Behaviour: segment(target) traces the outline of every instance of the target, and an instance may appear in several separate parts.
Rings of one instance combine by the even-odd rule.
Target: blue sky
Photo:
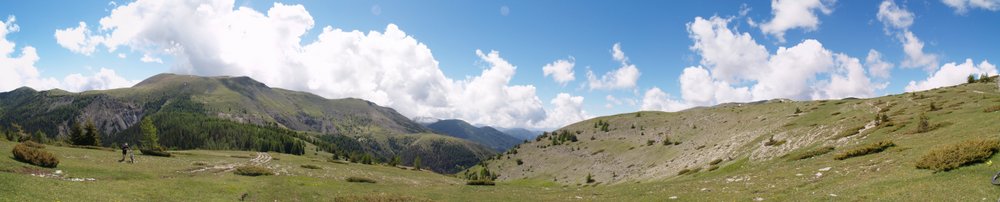
[[[459,83],[465,79],[468,83],[499,65],[486,61],[492,50],[498,51],[501,59],[517,67],[510,81],[500,86],[533,86],[537,100],[529,103],[540,104],[542,114],[514,110],[504,117],[478,118],[485,113],[462,111],[460,101],[440,101],[447,104],[415,102],[432,107],[403,113],[412,117],[461,118],[484,124],[514,127],[551,128],[583,118],[640,110],[653,87],[663,90],[669,100],[680,104],[673,107],[645,108],[671,111],[692,106],[718,104],[720,99],[695,102],[686,98],[679,78],[687,67],[702,66],[714,75],[708,80],[718,82],[726,79],[714,77],[718,68],[703,61],[703,53],[691,47],[696,43],[688,27],[698,16],[709,21],[713,16],[728,20],[723,31],[747,35],[773,55],[781,47],[792,47],[810,39],[818,41],[826,51],[859,59],[871,83],[887,85],[861,95],[876,96],[905,92],[910,81],[921,82],[937,74],[946,63],[963,64],[967,58],[972,59],[971,71],[990,72],[983,61],[999,61],[996,55],[1000,17],[995,0],[992,5],[948,5],[941,1],[891,1],[895,6],[913,14],[912,25],[894,28],[878,17],[882,1],[818,1],[819,7],[807,8],[818,21],[813,28],[793,26],[784,30],[784,41],[773,34],[764,33],[760,25],[776,19],[776,12],[769,1],[710,1],[313,1],[277,1],[284,5],[301,5],[312,19],[312,27],[296,39],[302,46],[315,42],[327,26],[334,29],[385,32],[390,23],[429,49],[445,77]],[[61,80],[72,74],[96,78],[103,67],[128,82],[101,82],[99,78],[90,80],[101,84],[84,84],[74,90],[114,88],[164,72],[216,75],[240,74],[240,65],[233,64],[235,71],[201,70],[197,67],[180,68],[184,56],[158,47],[141,46],[133,39],[109,52],[109,45],[97,45],[94,51],[84,54],[59,44],[54,34],[58,30],[76,27],[81,22],[87,23],[88,36],[110,35],[114,30],[99,30],[101,18],[111,15],[112,10],[134,2],[80,1],[4,1],[0,7],[0,15],[16,16],[17,31],[6,34],[5,39],[17,45],[9,57],[17,57],[25,46],[35,47],[39,59],[33,65],[39,72],[38,78]],[[640,73],[635,85],[611,89],[591,89],[586,72],[591,71],[598,77],[624,66],[612,57],[612,45],[617,44]],[[901,67],[908,56],[904,49],[904,36],[908,31],[925,44],[921,52],[937,57],[937,62],[926,68]],[[370,98],[381,104],[399,108],[406,106],[378,100],[377,96],[287,84],[289,79],[259,79],[273,86],[309,91],[331,98],[354,97]],[[557,60],[572,60],[575,79],[563,84],[543,75],[542,67]],[[878,51],[891,67],[888,78],[872,76],[865,57],[872,50]],[[555,103],[560,93],[566,93],[565,99],[580,97],[579,107],[561,108],[574,112],[571,119],[549,121],[547,116],[555,116],[561,105]],[[264,15],[275,5],[275,1],[254,1],[230,2],[234,7],[248,7]],[[839,70],[834,65],[813,75],[809,85],[828,79]],[[747,87],[752,91],[761,78],[754,77],[731,83],[732,87]],[[162,63],[140,61],[147,54],[160,59]],[[68,80],[50,87],[71,88]],[[516,95],[498,100],[518,103]],[[606,99],[609,95],[623,101],[619,104]],[[187,29],[174,29],[182,37]],[[390,92],[387,100],[395,100],[394,93]],[[462,91],[478,91],[462,86]],[[296,65],[291,66],[274,68],[295,69]],[[482,50],[483,56],[476,55],[476,50]],[[175,4],[173,9],[186,9]],[[192,45],[180,43],[190,50]]]

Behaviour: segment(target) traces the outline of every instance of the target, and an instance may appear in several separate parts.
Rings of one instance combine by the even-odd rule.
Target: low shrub
[[[376,183],[376,181],[372,179],[368,178],[360,177],[355,177],[351,176],[353,177],[349,177],[345,180],[348,182],[361,183]]]
[[[884,140],[859,147],[837,154],[834,158],[837,160],[842,160],[850,158],[872,154],[881,152],[890,147],[896,146],[892,141]]]
[[[698,168],[690,169],[686,169],[686,168],[679,171],[678,174],[679,175],[693,174],[698,172],[702,169],[700,167]]]
[[[994,106],[988,107],[984,109],[984,112],[988,113],[1000,111],[1000,105],[996,105]]]
[[[831,146],[824,146],[826,147],[822,147],[814,149],[801,153],[790,155],[788,158],[791,160],[799,160],[811,158],[817,156],[823,155],[833,151],[835,148]]]
[[[717,165],[710,165],[712,166],[708,167],[707,171],[713,171],[719,168],[719,166]]]
[[[955,144],[939,147],[930,151],[918,160],[916,164],[916,168],[933,170],[936,172],[952,170],[963,166],[985,161],[1000,150],[1000,140],[996,139],[976,139]]]
[[[466,182],[466,185],[481,186],[494,186],[495,184],[495,182],[491,180],[470,180]]]
[[[516,164],[518,165],[522,165],[524,162],[520,159],[516,159]]]
[[[237,167],[234,173],[238,175],[251,176],[259,176],[274,175],[273,171],[270,169],[265,167],[259,166],[249,165],[245,165],[247,166],[243,166]]]
[[[712,161],[708,164],[711,165],[716,165],[722,162],[724,160],[720,159],[716,159]]]
[[[772,137],[770,137],[768,141],[763,144],[766,146],[779,146],[787,142],[786,140],[777,140],[773,139],[773,135]]]
[[[45,145],[32,141],[26,141],[21,143],[29,147],[39,149],[44,149],[45,147]]]
[[[59,164],[59,160],[55,156],[48,152],[36,147],[29,146],[29,144],[22,143],[16,145],[12,151],[15,159],[22,162],[27,163],[38,166],[50,168],[55,168]]]
[[[307,164],[305,164],[300,166],[303,168],[310,169],[322,169],[322,167],[315,165]]]
[[[166,157],[170,157],[173,155],[163,150],[149,149],[140,149],[141,153],[144,155],[153,156]]]

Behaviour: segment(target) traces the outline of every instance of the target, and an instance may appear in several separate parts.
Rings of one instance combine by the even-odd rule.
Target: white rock
[[[56,174],[58,175],[63,173],[63,171],[61,170],[56,170],[55,173]]]
[[[817,172],[815,175],[816,178],[822,177],[823,175],[823,173],[821,172]]]
[[[832,193],[828,195],[832,196],[830,197],[837,197],[838,195]]]
[[[827,167],[819,169],[819,171],[828,171],[832,169],[832,167]]]
[[[757,201],[762,201],[765,199],[761,197],[756,197],[752,200]]]
[[[674,200],[674,199],[678,199],[678,197],[676,196],[673,196],[669,197],[669,199]]]
[[[796,176],[803,176],[803,174],[799,173],[797,173]]]

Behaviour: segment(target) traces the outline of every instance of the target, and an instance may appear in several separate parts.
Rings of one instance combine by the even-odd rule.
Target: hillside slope
[[[476,127],[462,120],[451,119],[449,120],[442,120],[426,125],[426,126],[436,133],[464,139],[484,145],[493,149],[498,152],[502,152],[522,142],[523,141],[488,126],[480,127]]]
[[[440,147],[448,147],[449,153],[422,153],[424,159],[439,159],[443,161],[425,161],[424,165],[440,172],[454,172],[492,154],[489,150],[478,144],[471,144],[430,133],[429,129],[408,119],[392,109],[359,99],[326,99],[313,94],[272,88],[247,77],[207,77],[167,74],[159,74],[145,80],[130,88],[72,93],[60,90],[36,91],[29,88],[20,88],[10,92],[0,93],[0,128],[9,128],[13,124],[19,124],[28,132],[40,131],[55,139],[65,139],[72,124],[92,120],[100,130],[103,145],[110,146],[126,142],[137,143],[140,137],[137,124],[141,118],[149,116],[163,130],[161,136],[163,146],[181,149],[256,149],[262,146],[252,146],[272,135],[258,134],[264,131],[273,134],[282,134],[324,145],[322,148],[346,157],[357,158],[369,153],[382,162],[403,155],[404,150],[427,147],[431,142]],[[232,141],[233,136],[240,136],[240,140]],[[414,159],[402,159],[408,163]],[[232,129],[257,128],[244,130]]]
[[[938,190],[935,186],[947,187],[962,184],[971,185],[960,192],[979,197],[984,193],[1000,193],[988,180],[996,172],[994,164],[976,165],[942,173],[916,168],[915,163],[930,150],[970,140],[1000,138],[1000,92],[994,83],[975,83],[920,92],[865,99],[810,101],[773,100],[746,104],[724,104],[712,107],[701,107],[674,113],[662,112],[636,112],[595,118],[570,125],[522,145],[485,163],[493,173],[498,173],[500,181],[540,180],[567,185],[653,183],[669,184],[690,194],[729,188],[733,191],[795,195],[823,193],[851,193],[857,196],[878,196],[903,190],[907,193]],[[891,141],[896,145],[883,152],[836,161],[834,156],[881,141]],[[918,132],[920,114],[928,116],[929,132]],[[875,121],[880,114],[886,115],[887,122]],[[812,157],[796,160],[806,153],[814,153]],[[586,182],[586,175],[592,175],[593,182]],[[826,147],[833,147],[828,153],[812,151],[824,151]]]

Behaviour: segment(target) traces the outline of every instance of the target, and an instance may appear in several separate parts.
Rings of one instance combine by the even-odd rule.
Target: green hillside
[[[161,130],[161,145],[174,149],[201,149],[275,151],[287,153],[302,153],[302,145],[310,143],[341,158],[357,160],[369,156],[375,160],[385,162],[398,157],[407,165],[418,156],[424,159],[424,166],[438,172],[455,172],[472,165],[495,153],[484,146],[430,133],[430,130],[392,110],[361,99],[326,99],[313,94],[272,88],[247,77],[204,77],[184,75],[160,74],[147,79],[130,88],[72,93],[60,90],[38,91],[28,88],[20,88],[10,92],[0,93],[0,129],[12,130],[15,123],[29,133],[43,133],[49,140],[66,140],[72,125],[92,121],[99,129],[102,146],[112,146],[127,143],[137,144],[141,138],[137,124],[143,117],[150,117]]]
[[[505,151],[522,142],[523,141],[498,130],[488,126],[480,127],[476,127],[464,121],[452,119],[450,120],[442,120],[426,125],[426,126],[436,133],[464,139],[484,145],[493,149],[499,152]]]
[[[920,92],[865,99],[810,101],[777,100],[696,108],[674,113],[660,112],[637,112],[595,118],[570,125],[545,135],[485,162],[490,171],[499,175],[497,181],[508,182],[527,180],[552,182],[568,186],[596,186],[611,189],[638,184],[651,195],[672,194],[698,198],[747,199],[751,196],[782,199],[840,197],[865,200],[882,199],[899,199],[979,200],[984,197],[993,201],[1000,193],[1000,186],[990,185],[990,179],[1000,168],[997,154],[988,159],[955,164],[964,166],[945,172],[917,168],[917,163],[932,151],[944,148],[961,148],[966,150],[944,150],[953,154],[980,152],[989,155],[1000,150],[1000,146],[990,142],[983,151],[971,149],[965,142],[972,140],[996,140],[1000,137],[1000,94],[995,83],[975,83]],[[872,144],[883,141],[895,145],[882,151]],[[927,117],[925,127],[919,122],[922,114]],[[836,160],[867,152],[871,154]]]

